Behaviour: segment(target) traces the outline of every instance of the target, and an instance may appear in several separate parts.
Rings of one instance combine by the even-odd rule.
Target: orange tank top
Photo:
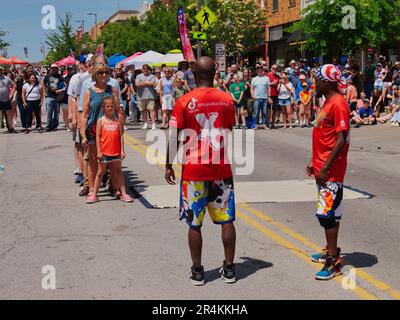
[[[302,103],[306,103],[309,98],[310,94],[310,93],[308,90],[307,92],[301,91],[299,94],[300,100]]]
[[[100,135],[100,148],[103,155],[110,156],[119,156],[121,153],[121,145],[120,128],[120,124],[118,120],[115,120],[111,122],[106,121],[102,117],[102,125]]]

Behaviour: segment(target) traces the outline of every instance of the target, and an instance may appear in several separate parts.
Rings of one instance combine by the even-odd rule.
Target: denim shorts
[[[279,99],[279,105],[282,106],[290,106],[291,104],[291,99],[289,98],[287,99]]]
[[[117,156],[111,156],[103,155],[103,156],[100,162],[108,164],[109,163],[115,161],[121,161],[121,157],[119,155]]]

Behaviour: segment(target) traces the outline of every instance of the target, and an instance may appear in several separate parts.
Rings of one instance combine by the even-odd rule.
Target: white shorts
[[[173,100],[172,95],[163,95],[162,98],[162,110],[167,110],[172,111],[173,109]]]
[[[68,110],[68,104],[61,103],[60,106],[60,108],[64,110]]]

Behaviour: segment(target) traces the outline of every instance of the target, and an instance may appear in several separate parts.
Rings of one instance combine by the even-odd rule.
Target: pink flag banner
[[[185,60],[189,62],[191,61],[195,61],[195,57],[192,49],[189,37],[187,28],[185,15],[184,10],[185,9],[181,6],[178,11],[177,15],[178,27],[181,43],[182,48],[182,52]]]

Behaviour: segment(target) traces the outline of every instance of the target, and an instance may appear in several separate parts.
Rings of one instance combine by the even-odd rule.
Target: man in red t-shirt
[[[324,267],[316,275],[317,280],[329,280],[341,274],[340,248],[337,247],[339,224],[342,215],[343,183],[346,170],[350,138],[349,134],[350,128],[350,109],[342,94],[346,87],[341,78],[341,72],[336,66],[327,64],[317,69],[315,73],[317,96],[325,95],[326,100],[316,119],[313,131],[313,151],[312,160],[305,170],[309,176],[314,175],[317,185],[319,198],[316,215],[321,225],[324,229],[327,242],[326,248],[320,253],[311,255],[312,261],[324,263]]]
[[[272,99],[272,103],[268,105],[268,121],[270,121],[270,129],[275,129],[275,123],[278,113],[280,109],[278,97],[278,85],[280,81],[280,77],[277,72],[278,66],[276,65],[272,65],[271,70],[267,75],[270,81],[271,94],[270,97]]]
[[[215,74],[215,63],[213,59],[206,57],[200,57],[196,63],[193,71],[197,87],[177,100],[170,121],[170,127],[173,133],[169,143],[167,156],[165,178],[169,184],[175,184],[175,174],[172,166],[172,162],[176,154],[176,148],[172,146],[178,137],[182,137],[183,153],[182,176],[180,188],[180,220],[185,219],[189,226],[188,234],[192,263],[190,278],[193,285],[204,285],[204,269],[201,264],[202,242],[201,226],[207,208],[213,222],[222,226],[222,241],[224,246],[225,258],[220,272],[226,283],[231,283],[235,282],[234,258],[236,237],[235,229],[233,223],[235,219],[235,207],[233,181],[231,166],[226,154],[228,142],[228,136],[235,124],[235,116],[234,101],[230,95],[212,87]]]

